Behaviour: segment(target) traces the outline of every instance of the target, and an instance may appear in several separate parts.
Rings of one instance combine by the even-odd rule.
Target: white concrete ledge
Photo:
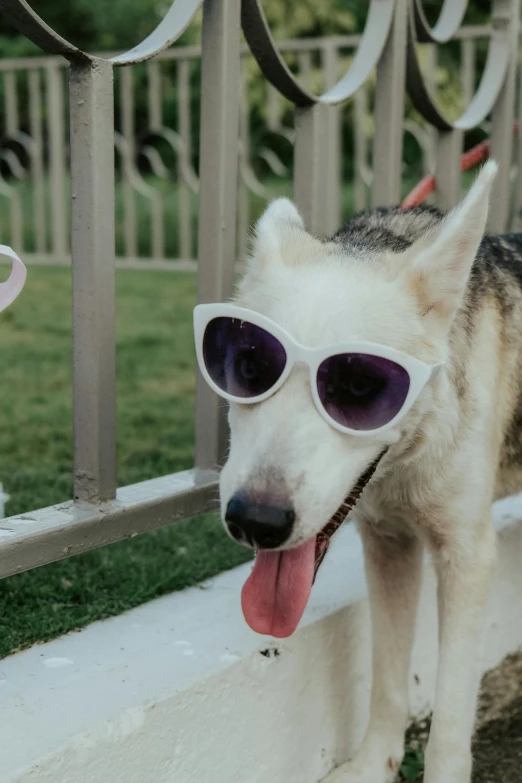
[[[348,758],[365,728],[369,687],[369,633],[361,546],[353,527],[344,528],[322,568],[299,632],[284,642],[260,638],[247,628],[240,613],[239,596],[249,565],[223,574],[199,588],[167,596],[114,618],[0,661],[0,776],[2,783],[108,783],[317,783],[336,765]],[[502,502],[495,507],[495,524],[501,529],[499,566],[488,612],[489,633],[483,668],[493,666],[508,652],[522,644],[522,525],[513,525],[522,518],[522,496]],[[412,703],[415,715],[429,709],[434,681],[436,653],[436,616],[433,575],[427,566],[412,673]]]

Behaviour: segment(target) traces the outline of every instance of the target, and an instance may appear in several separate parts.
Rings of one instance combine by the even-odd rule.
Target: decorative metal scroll
[[[356,186],[355,203],[357,209],[367,204],[373,181],[369,141],[358,126],[368,115],[365,96],[370,77],[381,61],[404,0],[371,0],[364,32],[358,37],[352,62],[340,79],[325,79],[325,92],[314,96],[307,85],[314,42],[297,50],[298,76],[291,71],[269,29],[260,0],[241,0],[241,23],[250,50],[268,81],[269,137],[258,149],[249,145],[248,94],[243,89],[238,151],[240,186],[243,190],[239,215],[238,248],[244,252],[247,226],[252,216],[248,198],[267,199],[272,195],[256,173],[261,160],[275,181],[288,179],[288,169],[277,154],[278,137],[293,145],[296,132],[282,123],[280,101],[288,101],[298,109],[339,106],[355,95],[354,125]],[[193,258],[194,246],[192,213],[199,184],[193,166],[188,135],[167,127],[162,120],[160,60],[148,63],[149,129],[144,140],[116,135],[115,139],[124,185],[125,226],[118,251],[133,264],[139,255],[134,197],[149,202],[150,236],[145,256],[160,262],[173,255],[184,260]],[[437,168],[437,131],[446,134],[483,126],[497,103],[513,63],[512,30],[517,3],[512,0],[494,0],[487,62],[478,89],[474,90],[474,66],[465,78],[467,107],[459,118],[451,122],[439,107],[433,91],[433,73],[422,74],[418,44],[428,44],[434,52],[437,46],[459,37],[464,48],[473,46],[473,38],[460,36],[468,0],[445,0],[436,23],[430,27],[421,0],[411,0],[405,15],[407,56],[406,85],[412,101],[424,122],[411,118],[404,120],[403,131],[413,136],[420,148],[424,173]],[[58,213],[50,231],[44,219],[43,154],[42,140],[23,133],[16,122],[5,129],[0,152],[4,176],[0,173],[0,194],[9,201],[9,226],[5,223],[1,234],[20,249],[24,234],[22,220],[38,222],[32,232],[36,252],[40,258],[66,257],[67,250],[65,202],[58,200],[52,209]],[[48,53],[59,54],[76,63],[109,63],[112,67],[139,63],[160,55],[183,33],[201,7],[204,0],[175,0],[156,29],[139,44],[121,55],[103,57],[84,52],[49,28],[25,0],[0,0],[0,9],[16,27]],[[157,182],[175,182],[180,194],[176,248],[167,245],[162,224],[165,218],[162,192],[144,178],[137,161],[144,162]],[[339,186],[341,124],[347,119],[338,115],[325,130],[339,138],[325,154],[330,171],[329,202],[334,211],[333,224],[341,218],[339,200],[332,195]],[[34,210],[24,217],[16,182],[31,179]],[[186,81],[182,100],[189,101],[187,76],[191,56],[176,58],[180,75]],[[15,72],[4,71],[6,101],[15,101]],[[31,68],[31,103],[37,92],[40,72]],[[125,80],[127,95],[134,89],[130,78]],[[165,149],[171,149],[176,163],[172,168],[172,155],[164,156]],[[53,73],[55,91],[58,83]]]
[[[512,56],[511,38],[513,21],[511,10],[513,5],[511,0],[495,0],[493,10],[493,24],[487,62],[480,84],[469,105],[459,119],[452,123],[441,113],[431,95],[421,71],[416,45],[418,35],[422,42],[443,43],[451,39],[457,30],[466,8],[467,2],[451,0],[445,0],[438,22],[433,30],[427,25],[422,9],[421,0],[415,0],[409,20],[408,45],[407,86],[414,105],[428,122],[440,130],[445,131],[453,129],[468,130],[481,124],[492,110],[503,86]]]
[[[172,4],[162,20],[151,34],[136,46],[122,54],[109,58],[109,61],[118,66],[142,62],[150,59],[173,44],[189,26],[202,4],[202,0],[173,0]],[[62,55],[71,61],[87,59],[93,61],[105,59],[97,55],[88,54],[66,40],[46,24],[33,10],[25,0],[0,0],[0,11],[9,19],[10,23],[45,52]]]
[[[364,84],[378,63],[391,28],[395,4],[395,0],[371,0],[366,26],[356,56],[348,71],[333,87],[320,96],[314,96],[297,81],[280,55],[275,42],[271,34],[259,0],[242,0],[242,27],[251,51],[267,79],[280,93],[297,106],[304,107],[317,103],[335,105],[346,101]]]

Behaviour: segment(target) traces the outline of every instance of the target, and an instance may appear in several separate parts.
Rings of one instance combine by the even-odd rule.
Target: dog
[[[294,204],[283,198],[271,203],[256,225],[250,257],[232,304],[199,306],[195,312],[196,344],[200,368],[213,388],[229,401],[230,449],[220,479],[222,518],[229,535],[257,551],[254,569],[242,592],[243,612],[252,628],[261,633],[287,637],[297,627],[330,537],[358,497],[355,520],[363,543],[372,619],[373,677],[369,725],[359,754],[332,774],[334,783],[391,783],[401,765],[408,714],[408,682],[424,548],[430,551],[438,579],[439,661],[431,731],[425,757],[425,783],[469,783],[472,770],[471,740],[479,681],[478,651],[483,633],[483,613],[497,553],[491,517],[492,501],[522,489],[522,234],[485,235],[489,195],[498,166],[489,160],[461,203],[446,215],[431,207],[381,208],[354,216],[332,239],[311,236]]]

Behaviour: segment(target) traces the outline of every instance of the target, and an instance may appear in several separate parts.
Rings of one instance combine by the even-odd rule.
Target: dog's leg
[[[495,533],[489,519],[478,525],[471,526],[461,519],[452,528],[453,538],[434,542],[431,548],[438,578],[439,625],[440,651],[432,726],[426,754],[425,783],[470,783],[472,762],[470,743],[474,722],[479,681],[479,656],[483,634],[483,611],[489,589],[495,558]]]
[[[373,678],[369,726],[360,750],[353,761],[342,766],[328,779],[329,783],[388,783],[394,780],[402,760],[404,747],[404,733],[408,717],[408,687],[409,667],[421,577],[423,545],[416,537],[404,534],[396,536],[382,535],[370,524],[359,524],[363,541],[372,619],[373,651]]]

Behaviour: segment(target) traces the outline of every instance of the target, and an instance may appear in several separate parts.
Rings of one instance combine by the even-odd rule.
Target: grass
[[[31,268],[23,295],[11,308],[0,315],[0,369],[2,381],[2,404],[0,408],[0,479],[11,497],[6,510],[9,515],[59,502],[72,496],[72,452],[70,271],[62,269]],[[123,611],[159,595],[189,586],[247,559],[248,553],[227,540],[215,515],[209,515],[0,581],[0,656]],[[194,366],[190,314],[196,296],[196,280],[192,275],[124,271],[117,274],[118,483],[124,485],[192,466]]]

